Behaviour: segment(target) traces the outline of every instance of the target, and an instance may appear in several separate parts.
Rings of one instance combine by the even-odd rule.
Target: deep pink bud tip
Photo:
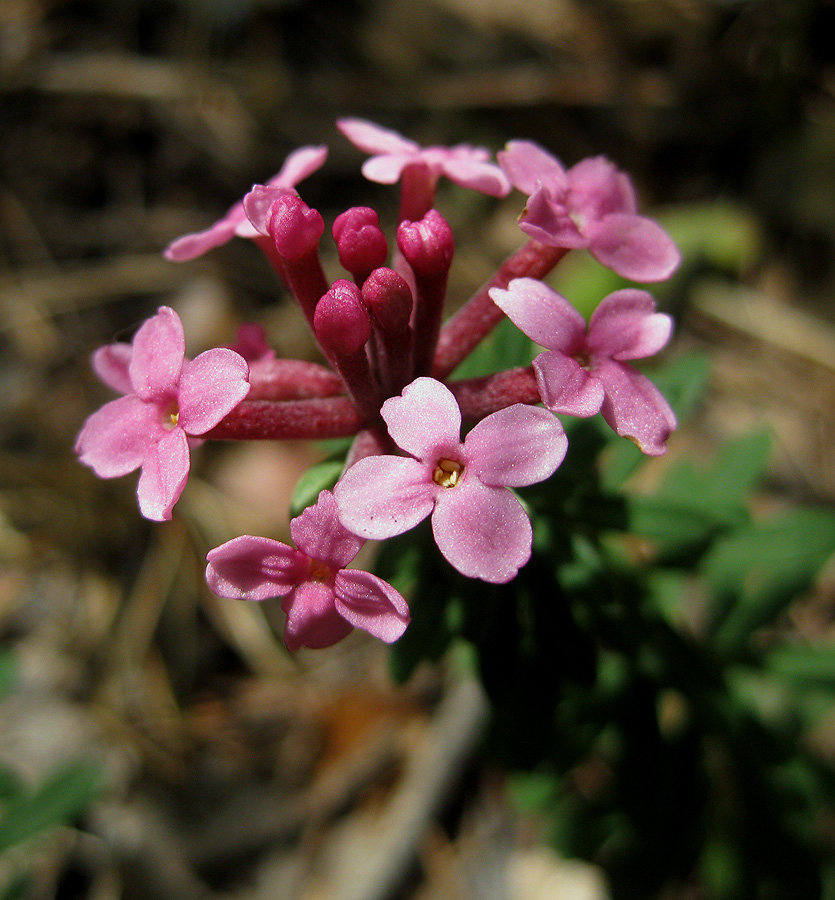
[[[413,303],[411,290],[407,282],[396,272],[390,268],[380,267],[372,272],[362,286],[362,298],[366,306],[385,330],[394,333],[400,333],[406,330],[410,319]]]
[[[318,211],[310,207],[298,196],[289,194],[280,197],[272,204],[269,220],[269,232],[273,239],[279,255],[291,260],[298,259],[315,249],[324,230],[324,220]]]
[[[344,268],[355,276],[359,275],[363,277],[372,270],[384,264],[388,255],[388,246],[385,236],[379,226],[379,217],[373,209],[366,207],[354,207],[339,215],[334,222],[333,235],[337,245],[340,261]]]
[[[452,230],[448,223],[440,213],[434,209],[428,211],[420,222],[404,221],[399,225],[397,235],[397,244],[409,264],[418,275],[429,277],[446,275],[450,267],[454,251],[454,243]]]
[[[353,354],[359,352],[370,337],[371,329],[369,315],[363,303],[359,288],[351,281],[340,279],[334,283],[329,291],[321,297],[316,307],[314,318],[314,327],[317,337],[325,349],[341,354]]]

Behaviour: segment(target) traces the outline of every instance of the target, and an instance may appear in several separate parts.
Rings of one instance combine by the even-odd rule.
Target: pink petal
[[[574,359],[558,351],[543,352],[533,360],[533,364],[538,388],[544,404],[551,412],[582,417],[589,417],[600,411],[604,398],[604,388],[594,373],[589,373]]]
[[[567,175],[570,186],[570,205],[573,211],[588,221],[595,220],[611,213],[635,214],[637,210],[637,203],[633,187],[628,177],[602,156],[581,160],[569,170]]]
[[[608,295],[598,306],[590,319],[587,343],[591,354],[622,360],[643,358],[654,355],[666,345],[671,334],[673,322],[669,316],[656,312],[655,302],[649,293],[636,289],[624,289]]]
[[[381,409],[381,414],[387,425],[389,433],[397,446],[421,460],[431,461],[433,465],[441,456],[454,457],[460,453],[461,443],[460,436],[461,416],[457,401],[449,389],[435,379],[420,376],[404,388],[401,395],[387,399]]]
[[[404,598],[391,585],[369,572],[350,569],[344,569],[337,574],[334,588],[336,610],[353,626],[362,629],[386,643],[391,643],[401,637],[410,621],[409,608]]]
[[[210,250],[227,243],[235,234],[236,226],[245,219],[240,203],[232,206],[225,216],[206,229],[199,232],[186,234],[172,241],[164,251],[163,255],[170,261],[181,262],[192,260],[204,254]]]
[[[361,459],[348,469],[334,488],[340,519],[344,526],[354,533],[366,539],[380,540],[408,531],[430,514],[440,488],[432,480],[432,473],[425,464],[409,458],[390,456],[374,456]]]
[[[420,149],[419,145],[407,139],[394,130],[388,129],[366,120],[355,118],[343,118],[336,121],[337,127],[356,147],[366,153],[374,155],[383,154],[400,154],[415,155]]]
[[[585,248],[588,244],[587,238],[582,234],[565,203],[563,196],[546,183],[538,186],[529,196],[525,209],[519,219],[519,227],[531,237],[547,245],[572,249]]]
[[[680,253],[672,240],[662,228],[651,219],[628,214],[610,214],[598,221],[590,223],[583,231],[589,242],[589,250],[601,263],[625,278],[641,282],[653,282],[665,280],[674,272],[681,260]]]
[[[352,625],[343,618],[335,607],[335,596],[332,588],[320,582],[311,581],[302,583],[283,600],[281,606],[287,617],[284,638],[285,644],[290,651],[295,651],[302,647],[319,649],[331,646],[346,637],[352,631]]]
[[[184,362],[185,344],[182,324],[178,315],[173,309],[163,306],[156,315],[146,320],[137,332],[133,341],[133,352],[129,367],[130,378],[135,394],[145,401],[164,402],[174,399]]]
[[[520,487],[543,481],[552,475],[564,458],[567,448],[567,440],[561,423],[547,410],[516,404],[500,410],[484,418],[470,431],[465,440],[465,458],[467,467],[482,483],[494,486]]]
[[[489,292],[491,298],[517,327],[537,344],[552,350],[558,350],[571,355],[582,351],[585,345],[586,321],[567,299],[539,280],[530,278],[517,278],[510,282],[507,289],[492,288]]]
[[[666,450],[666,441],[677,424],[675,415],[667,402],[652,382],[627,364],[613,361],[603,361],[595,372],[605,388],[606,396],[601,411],[604,418],[617,434],[633,440],[645,454],[655,456],[664,454]]]
[[[498,152],[497,157],[500,165],[514,187],[524,193],[530,195],[536,190],[538,182],[550,182],[553,186],[567,187],[567,179],[565,170],[558,160],[534,142],[518,140],[507,143],[505,150]]]
[[[361,170],[364,177],[370,181],[382,184],[394,184],[398,182],[402,174],[403,170],[407,166],[415,163],[415,155],[411,153],[404,154],[398,153],[374,156],[364,162]]]
[[[132,394],[133,390],[129,374],[129,367],[133,351],[132,345],[125,343],[114,343],[102,347],[95,351],[92,358],[92,365],[95,372],[102,382],[115,391],[122,394]]]
[[[152,404],[146,404],[133,394],[109,402],[87,419],[77,439],[75,447],[81,462],[90,467],[99,477],[110,478],[122,476],[140,467],[150,445],[156,441],[163,431],[157,408]]]
[[[227,348],[216,348],[202,353],[184,365],[178,393],[179,416],[178,425],[190,435],[202,435],[216,425],[247,396],[250,388],[248,377],[249,367],[241,355]]]
[[[140,512],[146,518],[156,521],[170,520],[173,509],[186,484],[190,466],[189,449],[185,432],[178,427],[165,433],[161,439],[148,448],[143,462],[137,490]]]
[[[246,218],[258,234],[269,236],[270,232],[269,228],[273,210],[274,203],[282,197],[295,194],[293,190],[280,184],[256,185],[244,196],[242,203]]]
[[[207,556],[206,580],[211,590],[219,596],[227,598],[260,601],[267,598],[284,596],[297,584],[306,578],[310,567],[310,561],[303,553],[283,543],[263,537],[245,535],[227,542],[211,550]]]
[[[507,177],[498,166],[481,158],[486,152],[478,148],[468,148],[465,154],[458,148],[453,148],[450,156],[443,162],[442,169],[444,175],[455,184],[495,197],[504,197],[511,191],[511,185]]]
[[[298,183],[320,169],[324,164],[328,155],[328,148],[324,145],[317,146],[305,146],[297,149],[288,155],[279,173],[269,180],[268,184],[274,184],[289,188],[295,188]]]
[[[518,500],[508,489],[483,485],[475,478],[441,492],[432,516],[432,527],[436,542],[442,554],[461,574],[493,583],[505,583],[513,579],[530,557],[532,542],[532,529],[527,515]]]
[[[291,535],[296,545],[311,558],[323,562],[334,570],[343,568],[354,559],[365,541],[352,533],[340,522],[335,498],[330,491],[321,491],[315,505],[307,508],[290,523]]]

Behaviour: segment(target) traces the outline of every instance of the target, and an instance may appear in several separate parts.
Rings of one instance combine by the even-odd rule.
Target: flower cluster
[[[410,620],[406,600],[390,585],[368,572],[347,568],[366,539],[383,540],[404,533],[429,516],[440,554],[462,575],[494,583],[508,583],[532,555],[532,526],[513,489],[543,482],[559,468],[569,444],[557,414],[584,417],[599,413],[617,434],[633,440],[645,454],[661,455],[677,421],[656,386],[627,362],[656,354],[668,342],[673,324],[644,289],[626,288],[603,298],[587,325],[569,301],[541,281],[570,249],[583,248],[623,277],[644,283],[668,278],[680,261],[675,245],[657,223],[639,215],[630,179],[603,158],[585,160],[568,169],[533,142],[511,141],[493,163],[487,150],[468,145],[424,148],[389,130],[359,119],[342,119],[337,127],[356,147],[370,156],[362,168],[368,180],[400,185],[400,215],[392,250],[374,209],[354,206],[336,217],[331,230],[346,277],[329,284],[319,257],[325,219],[302,199],[295,187],[325,163],[327,148],[306,146],[292,153],[277,176],[253,189],[210,229],[176,239],[164,253],[173,261],[189,260],[237,236],[249,238],[261,249],[309,322],[326,364],[277,359],[257,325],[241,328],[237,343],[186,360],[182,324],[167,306],[141,326],[131,344],[114,344],[96,351],[92,363],[103,383],[123,394],[87,419],[76,444],[80,459],[104,479],[141,469],[137,495],[143,516],[167,520],[188,479],[190,447],[207,439],[317,439],[354,436],[341,479],[290,524],[295,547],[267,538],[243,535],[209,552],[208,586],[220,596],[252,600],[281,596],[287,648],[330,646],[358,626],[388,643],[400,637]],[[444,320],[447,282],[455,251],[451,226],[433,204],[439,177],[498,198],[515,188],[528,196],[518,225],[529,238],[451,318]],[[545,350],[530,365],[469,379],[450,380],[451,373],[505,316]]]

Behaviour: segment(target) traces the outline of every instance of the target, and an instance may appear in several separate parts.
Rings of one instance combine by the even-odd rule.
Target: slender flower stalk
[[[440,379],[446,378],[504,318],[504,313],[491,299],[490,290],[494,288],[504,288],[512,279],[520,277],[544,278],[568,252],[566,248],[550,247],[532,239],[504,261],[495,274],[443,325],[438,338],[433,365],[433,376]]]
[[[454,241],[451,228],[441,214],[431,209],[419,222],[401,222],[397,234],[398,247],[414,273],[415,299],[412,317],[413,340],[412,359],[412,375],[429,375],[441,325],[449,272],[454,252]]]
[[[412,379],[412,329],[410,323],[413,307],[412,291],[406,281],[391,268],[380,267],[370,274],[362,285],[362,298],[372,322],[373,356],[376,363],[379,383],[385,396],[394,396]]]
[[[252,224],[261,234],[266,235],[271,239],[278,255],[285,283],[297,301],[312,328],[317,303],[329,287],[319,256],[319,241],[324,230],[324,221],[320,213],[310,207],[298,196],[273,187],[257,186],[244,199],[244,208]]]
[[[374,419],[382,401],[378,384],[372,375],[366,348],[371,334],[371,322],[359,288],[351,281],[342,279],[335,282],[321,298],[316,308],[314,319],[314,330],[319,343],[341,377],[356,408],[367,422]]]

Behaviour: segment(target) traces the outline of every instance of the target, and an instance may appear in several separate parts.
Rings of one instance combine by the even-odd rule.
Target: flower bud
[[[384,264],[388,254],[388,245],[385,237],[379,226],[379,218],[376,211],[368,207],[352,207],[337,217],[333,226],[333,237],[336,242],[340,260],[343,267],[352,274],[358,283],[362,283],[371,271]]]

